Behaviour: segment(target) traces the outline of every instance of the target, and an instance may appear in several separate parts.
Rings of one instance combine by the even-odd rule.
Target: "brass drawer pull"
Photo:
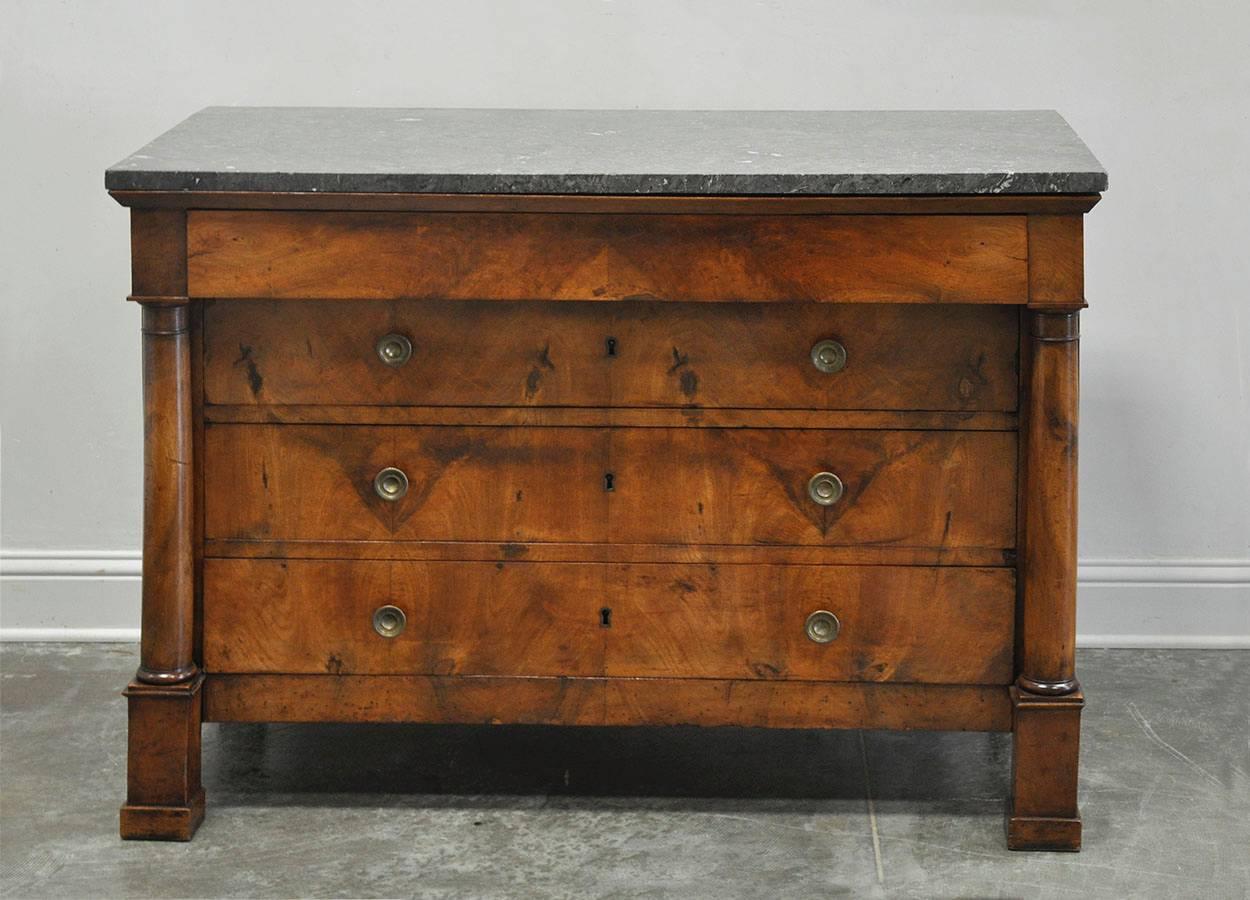
[[[403,365],[411,358],[413,350],[411,341],[403,335],[396,333],[391,333],[379,338],[375,346],[376,353],[383,363],[392,367],[398,367]]]
[[[847,353],[845,348],[839,341],[828,339],[817,342],[811,349],[811,359],[816,369],[823,373],[831,374],[841,371],[847,362]]]
[[[387,467],[378,472],[373,481],[375,493],[382,499],[389,502],[393,502],[402,498],[407,492],[409,485],[408,479],[404,472],[397,468]]]
[[[372,625],[377,634],[385,638],[393,638],[398,636],[404,631],[406,624],[406,614],[399,608],[392,605],[384,605],[375,610],[372,617]]]
[[[844,486],[838,476],[830,472],[818,472],[808,481],[808,496],[816,503],[823,506],[831,506],[840,499],[844,491]]]
[[[812,641],[819,644],[829,643],[836,639],[840,630],[840,623],[836,615],[826,610],[818,610],[809,615],[805,624],[805,634]]]

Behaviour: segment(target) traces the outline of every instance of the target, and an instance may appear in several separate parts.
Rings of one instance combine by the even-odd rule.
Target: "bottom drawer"
[[[214,559],[204,563],[203,663],[209,672],[229,673],[634,676],[985,684],[1007,684],[1013,676],[1014,571],[1001,568],[869,566],[439,562]],[[400,616],[374,613],[387,605],[402,612],[403,628],[390,637]]]

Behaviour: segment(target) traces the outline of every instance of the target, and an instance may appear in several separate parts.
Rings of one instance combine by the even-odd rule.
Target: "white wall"
[[[1084,317],[1081,630],[1087,643],[1250,645],[1250,123],[1249,6],[1243,2],[880,2],[695,2],[691,0],[532,0],[528,2],[302,3],[0,0],[0,256],[2,443],[0,624],[10,636],[136,626],[140,512],[138,311],[127,305],[127,214],[104,194],[102,169],[202,106],[213,104],[696,108],[1056,108],[1066,116],[1111,172],[1111,190],[1087,221],[1087,293],[1092,307]]]

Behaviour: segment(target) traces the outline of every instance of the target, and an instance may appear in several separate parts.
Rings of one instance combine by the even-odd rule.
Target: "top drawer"
[[[418,406],[663,407],[861,410],[1014,411],[1017,404],[1018,311],[1007,306],[620,302],[614,303],[497,301],[231,301],[209,301],[205,316],[205,397],[208,403],[230,405],[408,405]]]
[[[890,302],[895,303],[1026,303],[1028,295],[1026,216],[926,215],[723,215],[210,211],[190,211],[187,221],[189,295],[201,298],[587,300]]]

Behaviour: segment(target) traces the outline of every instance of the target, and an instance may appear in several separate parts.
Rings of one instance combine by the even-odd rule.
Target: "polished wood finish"
[[[784,681],[646,678],[532,678],[445,676],[209,675],[205,691],[205,720],[239,722],[423,722],[478,724],[653,725],[743,726],[777,728],[834,728],[1010,731],[1011,705],[1005,687]]]
[[[127,798],[120,815],[120,833],[124,839],[190,840],[204,816],[204,793],[201,783],[201,712],[203,673],[189,680],[173,684],[155,685],[136,680],[124,692],[128,702],[128,783]]]
[[[138,680],[153,683],[172,683],[191,679],[197,671],[193,656],[194,554],[192,464],[193,454],[188,323],[186,305],[143,304],[143,372],[145,416],[144,481],[143,624]]]
[[[1084,308],[1082,218],[1098,196],[834,197],[457,196],[195,192],[115,192],[132,209],[132,298],[143,305],[146,442],[143,667],[130,689],[129,787],[122,836],[187,840],[203,814],[198,727],[204,721],[430,722],[1012,730],[1014,751],[1008,845],[1020,849],[1077,849],[1081,838],[1076,802],[1081,694],[1073,665],[1076,553],[1077,310]],[[827,376],[810,365],[811,344],[825,337],[846,344],[847,368]],[[838,473],[847,493],[829,508],[807,498],[807,479],[820,469]],[[390,369],[375,356],[376,339],[394,331],[413,341],[413,359]],[[819,608],[840,616],[839,638],[819,646],[802,634],[807,614]],[[391,504],[374,494],[373,475],[394,464],[409,475],[408,494]],[[375,634],[369,616],[384,602],[404,608],[409,624],[396,639]]]
[[[205,570],[205,667],[215,673],[503,675],[726,678],[974,684],[1009,684],[1013,674],[1014,573],[1008,569],[889,567],[547,563],[498,563],[208,559]],[[806,617],[820,608],[834,611],[841,623],[840,635],[830,644],[816,644],[803,633]],[[371,628],[372,613],[383,605],[396,605],[407,617],[406,629],[395,638],[381,637]]]
[[[211,539],[278,540],[451,540],[455,541],[821,545],[892,544],[901,546],[1006,548],[1014,546],[1016,437],[1004,432],[793,431],[738,429],[652,429],[396,427],[211,425],[206,432],[206,536]],[[836,473],[846,489],[833,506],[818,506],[807,494],[808,479],[821,470]],[[396,501],[381,500],[373,491],[373,476],[387,466],[399,467],[409,478],[408,494]]]
[[[136,210],[132,216],[132,297],[142,306],[142,363],[144,411],[144,498],[142,620],[139,669],[126,693],[129,711],[128,794],[119,819],[123,838],[189,840],[203,816],[203,791],[200,785],[200,676],[195,654],[196,555],[198,547],[194,498],[194,399],[191,380],[190,317],[186,296],[185,215],[178,211]]]
[[[434,407],[335,405],[266,406],[248,404],[205,406],[204,421],[217,424],[435,425],[468,426],[540,426],[547,427],[718,428],[921,431],[957,431],[962,430],[1015,432],[1018,426],[1018,415],[1013,412],[947,412],[937,411],[705,409],[699,407],[665,408],[571,407]]]
[[[1032,215],[1028,217],[1029,269],[1029,306],[1036,308],[1048,309],[1067,308],[1084,308],[1083,216],[1069,214],[1065,215]]]
[[[1019,686],[1034,693],[1063,694],[1077,690],[1074,667],[1076,621],[1077,505],[1078,334],[1080,314],[1074,311],[1030,313],[1031,365],[1025,438],[1025,490],[1029,500],[1024,518],[1022,630],[1024,639]]]
[[[514,300],[604,301],[649,299],[673,301],[900,303],[1024,303],[1028,296],[1026,216],[813,216],[807,217],[687,215],[660,216],[466,213],[262,212],[228,210],[188,212],[188,286],[192,296],[208,298]]]
[[[791,305],[782,312],[769,304],[604,303],[467,301],[257,302],[211,302],[206,309],[206,401],[211,404],[323,405],[421,406],[548,407],[678,407],[837,410],[1016,410],[1018,318],[1011,308],[998,306]],[[822,373],[811,363],[811,347],[829,337],[845,345],[849,363],[838,373]],[[398,368],[385,364],[374,350],[380,337],[397,333],[411,340],[414,356]]]
[[[923,547],[876,545],[805,546],[698,544],[641,544],[569,542],[488,542],[425,540],[413,541],[287,541],[210,539],[205,542],[206,555],[225,558],[439,560],[505,562],[523,560],[534,562],[601,562],[726,563],[825,565],[972,566],[981,567],[1014,566],[1018,558],[1014,548]]]
[[[1008,828],[1008,844],[1011,849],[1080,850],[1082,825],[1077,806],[1080,717],[1084,702],[1080,689],[1061,696],[1041,696],[1013,687],[1011,693],[1013,716],[1012,800]]]
[[[1041,195],[1013,194],[982,195],[832,196],[589,195],[471,194],[179,191],[114,191],[109,194],[124,206],[146,209],[312,210],[317,211],[551,213],[777,215],[879,215],[1013,215],[1026,214],[1077,215],[1089,212],[1101,197],[1097,194]]]

